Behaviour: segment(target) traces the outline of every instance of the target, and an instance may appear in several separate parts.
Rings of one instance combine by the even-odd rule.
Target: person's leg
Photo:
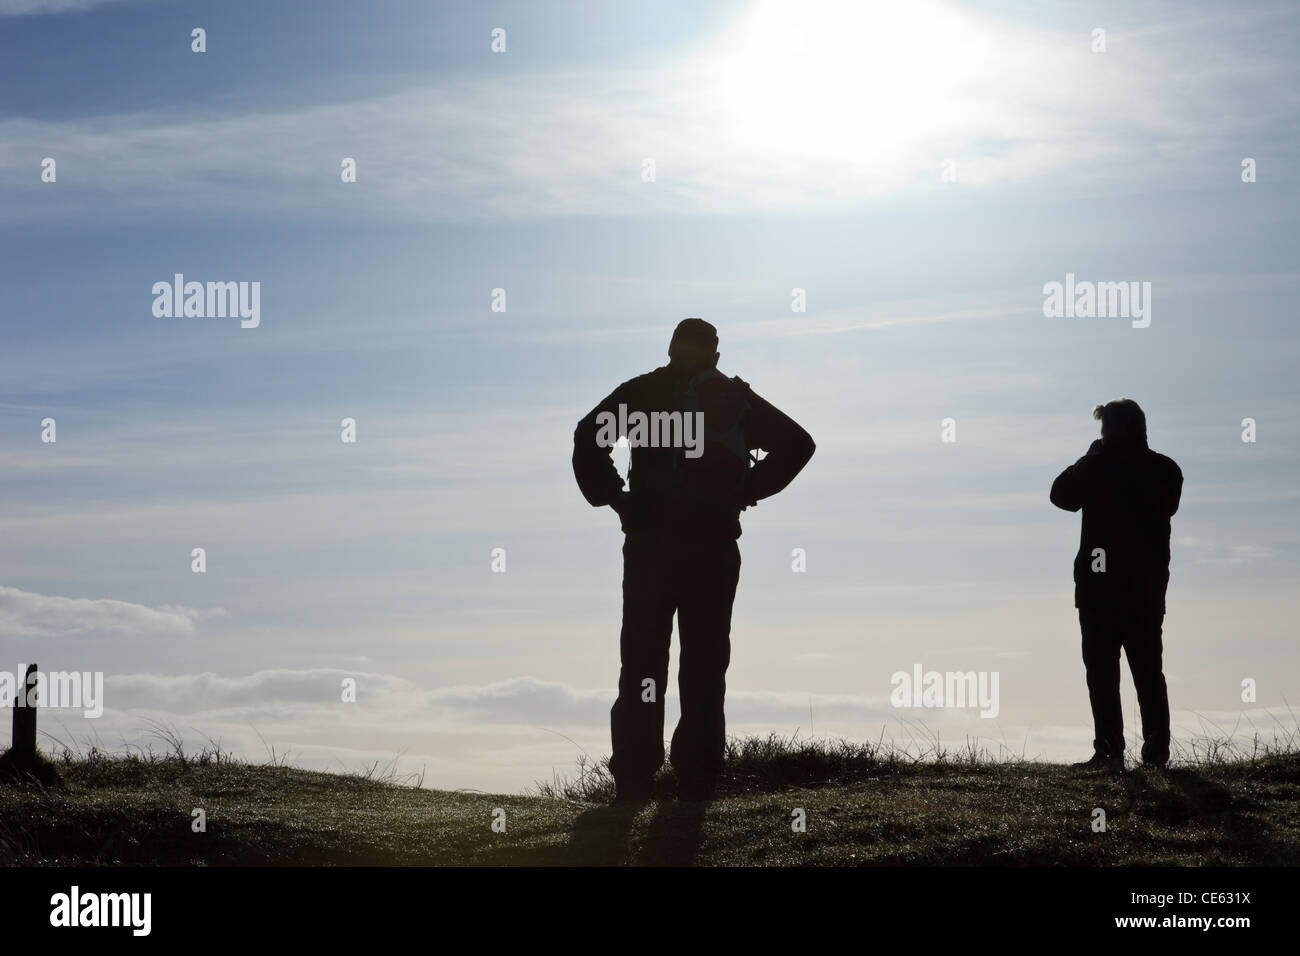
[[[1094,726],[1094,754],[1101,757],[1122,758],[1125,747],[1120,689],[1120,661],[1121,641],[1113,615],[1106,609],[1080,609],[1079,614],[1082,637],[1082,650]]]
[[[638,535],[629,535],[624,542],[623,616],[620,644],[621,666],[617,699],[611,711],[612,756],[609,764],[620,796],[633,798],[648,795],[652,779],[664,761],[664,704],[675,599],[670,551],[654,540]]]
[[[682,716],[672,738],[670,759],[679,779],[680,794],[687,799],[706,799],[711,795],[722,764],[725,745],[725,675],[730,659],[730,622],[740,567],[740,553],[735,539],[721,538],[686,546],[690,551],[683,556],[678,625],[680,646],[679,689]]]
[[[1124,636],[1125,650],[1138,699],[1142,725],[1143,742],[1141,754],[1143,762],[1163,765],[1168,762],[1170,743],[1170,717],[1167,686],[1162,670],[1162,632],[1163,614],[1157,611],[1135,613],[1127,623]]]

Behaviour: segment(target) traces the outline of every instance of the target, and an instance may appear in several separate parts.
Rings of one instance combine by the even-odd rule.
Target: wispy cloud
[[[1279,552],[1275,549],[1268,547],[1248,544],[1231,546],[1213,556],[1197,559],[1197,564],[1235,566],[1250,565],[1266,561],[1277,556]]]
[[[0,0],[0,17],[30,16],[86,12],[93,8],[110,5],[145,2],[145,0]]]
[[[43,595],[0,585],[0,630],[12,636],[64,636],[100,631],[124,631],[152,635],[193,633],[197,622],[206,618],[225,615],[224,609],[197,610],[185,607],[165,605],[154,607],[111,599],[90,599]]]
[[[430,720],[436,715],[471,722],[511,723],[529,726],[597,726],[603,723],[616,692],[611,688],[579,688],[566,683],[524,676],[492,683],[425,689],[394,675],[336,668],[270,669],[230,678],[212,673],[173,675],[139,674],[108,676],[107,682],[115,709],[161,710],[179,715],[293,708],[304,714],[328,711],[339,714],[343,681],[356,681],[356,707],[365,712],[383,711],[393,716]],[[735,691],[728,695],[729,712],[736,720],[780,724],[803,719],[809,711],[809,694]],[[816,695],[816,713],[828,719],[885,720],[894,715],[887,699],[861,695]]]

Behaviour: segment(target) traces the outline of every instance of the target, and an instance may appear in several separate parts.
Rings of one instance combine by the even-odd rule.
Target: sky
[[[617,517],[582,500],[569,466],[574,423],[620,382],[662,364],[675,322],[701,315],[720,329],[721,365],[805,426],[817,455],[787,491],[745,513],[728,685],[729,731],[934,744],[1049,760],[1086,758],[1092,739],[1070,575],[1080,520],[1048,503],[1050,481],[1097,437],[1092,405],[1126,395],[1146,408],[1152,445],[1183,468],[1164,644],[1176,739],[1187,753],[1207,737],[1293,734],[1300,689],[1297,359],[1300,17],[1293,5],[772,2],[357,4],[120,0],[0,0],[0,669],[104,672],[104,715],[52,709],[40,715],[45,750],[158,746],[157,727],[255,759],[284,754],[301,767],[341,770],[390,765],[437,787],[516,792],[608,752],[608,711],[617,677],[621,566]],[[892,674],[923,670],[999,673],[999,714],[892,706]],[[156,316],[154,283],[190,280],[260,282],[260,320]],[[1150,319],[1045,316],[1045,283],[1150,282]],[[1125,729],[1134,740],[1135,695],[1124,673]]]

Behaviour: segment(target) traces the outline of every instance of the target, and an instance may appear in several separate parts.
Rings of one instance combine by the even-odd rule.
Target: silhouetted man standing
[[[1094,418],[1101,420],[1101,439],[1093,442],[1086,455],[1056,478],[1049,495],[1053,504],[1068,511],[1083,510],[1080,548],[1074,562],[1075,597],[1082,633],[1082,648],[1094,724],[1094,757],[1079,767],[1122,770],[1125,745],[1120,691],[1120,649],[1124,648],[1138,697],[1143,733],[1142,759],[1145,764],[1163,766],[1169,760],[1170,720],[1167,687],[1162,671],[1162,627],[1169,574],[1171,518],[1179,506],[1183,477],[1175,461],[1148,448],[1145,415],[1135,401],[1120,399],[1094,409]]]
[[[573,471],[583,495],[592,506],[610,505],[619,515],[625,536],[619,696],[611,712],[612,757],[610,763],[620,800],[644,800],[663,761],[664,699],[673,616],[676,612],[680,644],[679,683],[681,718],[671,741],[671,758],[683,800],[711,798],[725,751],[724,697],[732,607],[739,575],[739,512],[784,489],[811,458],[815,445],[806,431],[739,380],[718,373],[717,329],[699,318],[687,318],[675,328],[668,350],[670,364],[625,382],[582,419],[574,433]],[[632,450],[627,492],[611,458],[612,445],[624,436]],[[765,449],[766,458],[754,465],[748,450]]]

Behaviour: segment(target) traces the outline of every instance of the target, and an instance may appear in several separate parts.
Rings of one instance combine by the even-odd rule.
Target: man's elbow
[[[584,459],[583,450],[584,446],[582,434],[582,427],[581,424],[575,429],[573,436],[573,447],[571,459],[576,475],[580,470]]]
[[[794,456],[798,461],[801,470],[810,460],[816,449],[816,445],[810,434],[801,430],[799,437],[793,449]]]
[[[1053,505],[1063,510],[1074,512],[1080,510],[1081,504],[1071,500],[1067,497],[1063,489],[1054,484],[1049,494],[1049,499]]]
[[[590,456],[597,447],[596,442],[596,428],[594,422],[588,418],[584,418],[576,426],[573,433],[573,458],[575,462]]]

